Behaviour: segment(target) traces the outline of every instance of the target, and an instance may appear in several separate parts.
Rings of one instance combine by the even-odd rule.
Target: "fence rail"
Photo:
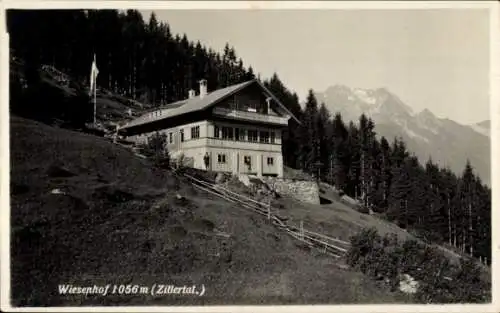
[[[274,225],[292,237],[298,240],[312,248],[315,248],[326,254],[339,258],[346,254],[351,243],[345,241],[322,234],[304,229],[301,222],[301,228],[287,223],[285,218],[273,213],[276,209],[272,207],[271,203],[263,203],[232,191],[226,188],[202,180],[185,173],[180,174],[189,180],[196,188],[214,195],[233,203],[237,203],[243,208],[264,216]]]

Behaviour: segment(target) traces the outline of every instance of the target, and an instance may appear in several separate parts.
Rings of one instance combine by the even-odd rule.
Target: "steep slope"
[[[193,189],[188,183],[173,176],[168,172],[155,169],[146,161],[138,158],[131,152],[102,138],[52,127],[26,119],[11,117],[11,234],[12,302],[15,306],[78,305],[100,304],[105,305],[223,304],[299,303],[385,303],[399,301],[398,297],[359,273],[339,268],[337,262],[331,258],[297,246],[296,241],[278,231],[264,220],[235,206]],[[68,296],[58,294],[58,284],[70,283],[76,286],[115,284],[131,284],[150,287],[154,284],[204,285],[206,292],[202,297],[169,295],[157,296],[146,295]],[[178,199],[177,194],[183,195],[186,199]]]
[[[457,173],[461,173],[468,158],[485,183],[490,184],[490,145],[489,138],[468,126],[457,123],[448,119],[440,119],[427,109],[417,114],[397,97],[384,88],[374,90],[354,89],[344,86],[337,85],[327,89],[325,92],[316,94],[318,101],[325,103],[331,112],[340,112],[345,121],[357,121],[362,113],[371,117],[375,121],[377,134],[391,140],[395,137],[401,137],[407,144],[409,150],[417,155],[423,163],[430,157],[442,166],[448,166]]]

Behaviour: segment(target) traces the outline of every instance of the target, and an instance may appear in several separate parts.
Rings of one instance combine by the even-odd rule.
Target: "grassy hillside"
[[[298,246],[294,240],[279,232],[262,218],[211,196],[194,190],[190,185],[166,172],[155,169],[146,161],[136,157],[129,151],[102,138],[52,127],[26,119],[11,117],[11,227],[12,304],[16,306],[75,305],[95,304],[114,305],[208,304],[313,303],[377,303],[398,302],[403,301],[362,274],[341,268],[335,260]],[[180,285],[204,284],[206,291],[204,297],[131,295],[99,297],[63,296],[57,294],[57,285],[70,282],[75,285],[114,284],[136,284],[144,286],[165,283]],[[183,195],[186,199],[178,199],[177,194]],[[325,216],[325,222],[330,220],[332,216]]]
[[[395,234],[402,240],[411,240],[422,241],[411,233],[380,217],[376,214],[372,215],[361,213],[351,206],[341,201],[337,193],[327,187],[328,185],[322,183],[322,188],[320,188],[320,196],[327,199],[331,203],[321,204],[307,204],[288,198],[282,198],[279,201],[284,209],[279,214],[288,218],[291,223],[298,225],[302,221],[305,229],[310,230],[341,239],[349,242],[351,236],[354,236],[364,229],[369,228],[374,228],[380,235]],[[445,246],[433,245],[441,251],[455,263],[461,258],[466,256]],[[491,273],[490,268],[483,266],[486,281],[490,279]]]
[[[303,220],[304,228],[316,231],[348,241],[350,237],[356,234],[364,228],[375,227],[380,234],[396,233],[400,239],[414,239],[411,234],[391,223],[370,215],[361,213],[349,206],[339,201],[333,201],[329,204],[318,205],[310,204],[306,204],[290,199],[283,199],[282,202],[286,203],[287,210],[281,214],[290,218],[290,221],[298,225]]]

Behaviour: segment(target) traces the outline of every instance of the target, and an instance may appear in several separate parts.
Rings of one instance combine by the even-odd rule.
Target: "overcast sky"
[[[159,20],[168,22],[173,33],[186,33],[190,40],[199,42],[221,52],[226,42],[235,47],[238,56],[242,58],[246,66],[250,65],[266,79],[276,71],[287,87],[297,92],[302,101],[309,88],[320,91],[336,84],[343,84],[351,87],[366,88],[386,87],[417,111],[428,108],[438,116],[452,119],[462,123],[475,123],[489,118],[489,14],[487,10],[477,10],[442,9],[438,10],[225,10],[167,10],[155,11]],[[147,22],[151,11],[142,11]]]

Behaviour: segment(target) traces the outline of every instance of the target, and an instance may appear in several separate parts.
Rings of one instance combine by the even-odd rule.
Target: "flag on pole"
[[[99,72],[96,63],[96,56],[94,53],[94,59],[91,67],[90,80],[90,87],[89,96],[92,96],[93,93],[93,106],[94,104],[93,121],[95,125],[97,122],[97,117],[96,110],[97,112],[96,101],[96,91],[97,87],[96,86],[97,76]]]
[[[92,95],[92,93],[95,93],[96,89],[96,81],[99,71],[96,64],[96,56],[94,53],[94,59],[91,67],[90,82],[90,88],[89,95]]]

